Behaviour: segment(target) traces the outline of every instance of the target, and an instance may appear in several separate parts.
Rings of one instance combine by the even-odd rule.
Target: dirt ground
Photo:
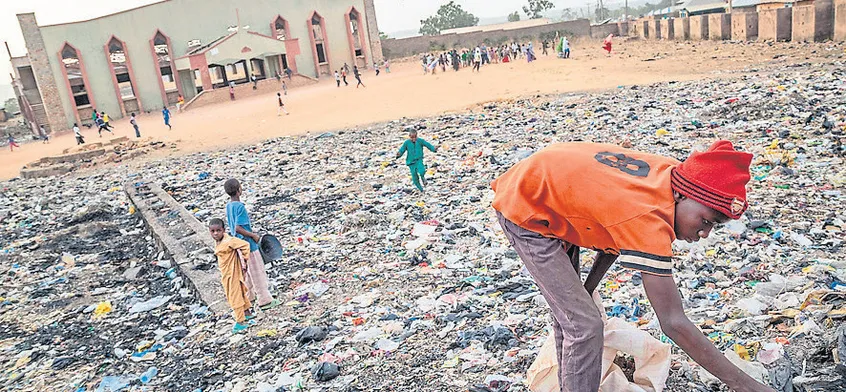
[[[408,117],[430,116],[445,112],[465,110],[483,102],[542,94],[610,89],[625,85],[641,85],[664,81],[719,77],[734,72],[774,63],[811,61],[832,56],[843,56],[843,49],[826,44],[695,42],[659,42],[621,39],[617,42],[612,55],[608,56],[599,47],[599,40],[587,40],[575,43],[571,59],[561,60],[550,54],[530,64],[522,61],[484,66],[479,74],[467,69],[425,76],[417,59],[392,63],[392,73],[375,76],[372,70],[365,70],[362,78],[367,88],[337,87],[331,78],[322,79],[319,84],[290,90],[285,102],[290,116],[276,116],[276,98],[274,94],[241,99],[231,103],[203,107],[177,114],[172,119],[173,130],[169,131],[158,114],[142,115],[138,121],[143,137],[176,143],[177,148],[160,151],[143,159],[249,144],[280,136],[337,129]],[[21,167],[44,156],[55,155],[76,144],[71,132],[62,132],[46,144],[31,141],[12,153],[7,149],[0,150],[0,180],[16,177]],[[135,137],[127,118],[114,122],[116,136]],[[99,141],[95,130],[82,128],[87,142]]]

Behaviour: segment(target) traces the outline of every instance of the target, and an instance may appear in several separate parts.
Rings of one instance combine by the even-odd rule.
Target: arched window
[[[66,42],[60,53],[61,60],[65,71],[74,105],[78,108],[91,106],[91,102],[88,89],[85,79],[84,71],[82,67],[79,52],[75,48]]]
[[[122,41],[113,36],[107,45],[110,64],[114,73],[119,92],[120,99],[134,98],[136,96],[128,64],[127,55]]]
[[[310,19],[310,26],[311,36],[314,47],[316,58],[318,64],[324,64],[328,62],[325,45],[326,37],[324,29],[325,24],[322,16],[321,16],[315,11]]]
[[[286,40],[290,38],[287,19],[286,20],[280,16],[277,16],[273,23],[273,35],[276,39],[281,40]]]
[[[354,7],[350,7],[349,11],[345,14],[347,33],[350,49],[350,54],[354,63],[360,67],[368,68],[369,65],[365,49],[365,28],[363,20],[358,10]]]
[[[169,38],[163,34],[158,30],[153,39],[153,45],[156,61],[161,78],[163,87],[165,91],[173,91],[177,90],[177,85],[175,75],[175,70],[172,69],[171,56],[169,46]]]

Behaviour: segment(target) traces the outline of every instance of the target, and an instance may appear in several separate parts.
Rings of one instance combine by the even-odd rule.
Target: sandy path
[[[715,70],[734,70],[773,61],[773,54],[788,52],[787,44],[753,44],[747,45],[712,42],[682,43],[644,42],[635,40],[617,43],[613,56],[607,58],[596,40],[575,45],[571,59],[564,61],[548,55],[531,64],[522,61],[484,66],[479,74],[466,69],[424,76],[417,61],[392,64],[392,73],[378,76],[368,70],[362,75],[366,88],[355,89],[353,77],[349,87],[336,88],[334,80],[326,79],[316,85],[291,90],[285,102],[290,116],[277,117],[275,95],[271,94],[190,110],[172,118],[173,131],[168,131],[158,114],[140,116],[139,123],[143,136],[177,144],[178,149],[160,151],[146,158],[214,149],[252,143],[279,136],[336,129],[407,117],[425,116],[464,109],[482,102],[530,95],[615,88],[619,86],[720,76]],[[53,137],[50,144],[28,143],[17,151],[0,150],[0,180],[15,177],[23,165],[45,156],[59,154],[76,143],[70,132]],[[134,136],[127,119],[113,122],[118,136]],[[82,128],[88,142],[96,142],[98,138],[95,131]],[[794,60],[812,49],[807,48],[798,53],[792,48]]]

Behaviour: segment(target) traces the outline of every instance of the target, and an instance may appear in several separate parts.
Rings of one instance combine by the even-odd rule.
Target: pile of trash
[[[844,188],[846,184],[846,73],[840,61],[795,68],[784,66],[722,79],[623,87],[611,92],[544,96],[485,104],[470,112],[419,119],[404,119],[362,128],[270,140],[251,147],[196,154],[152,163],[132,174],[109,168],[89,177],[0,183],[0,384],[4,389],[97,391],[124,390],[232,391],[363,390],[444,391],[528,391],[527,373],[549,335],[550,318],[546,303],[496,223],[489,182],[520,160],[551,143],[580,140],[615,144],[681,159],[721,137],[754,154],[748,211],[741,219],[718,227],[707,240],[676,246],[675,276],[688,315],[719,349],[751,375],[781,391],[846,390],[846,259],[844,249]],[[276,235],[285,247],[281,259],[266,262],[272,291],[284,305],[262,314],[246,335],[230,335],[231,316],[210,314],[171,265],[119,188],[121,183],[146,179],[160,185],[200,221],[223,216],[227,198],[222,185],[227,178],[239,178],[255,230]],[[666,390],[725,390],[662,334],[637,273],[614,265],[597,289],[609,320],[672,346]],[[427,190],[422,195],[412,187],[406,166],[394,156],[410,128],[440,149],[427,155]],[[631,381],[636,362],[621,352],[613,365]],[[581,251],[585,275],[590,267],[591,251]]]

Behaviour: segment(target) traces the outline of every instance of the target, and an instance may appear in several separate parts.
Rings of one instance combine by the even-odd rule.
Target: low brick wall
[[[557,32],[573,37],[587,37],[591,35],[591,29],[590,22],[586,19],[562,22],[510,30],[501,30],[446,34],[433,36],[420,36],[397,39],[390,38],[382,41],[383,55],[390,59],[408,57],[432,51],[443,51],[458,48],[469,48],[484,43],[491,45],[497,45],[507,42],[523,42],[530,39],[537,40],[540,36]]]
[[[590,36],[597,39],[604,38],[611,34],[615,36],[621,36],[620,26],[616,23],[609,23],[607,24],[591,26],[590,29]]]
[[[235,96],[236,100],[259,95],[275,94],[277,92],[282,92],[282,83],[274,78],[259,81],[255,90],[252,89],[252,83],[244,84],[235,86]],[[229,87],[223,87],[204,92],[184,108],[188,110],[209,105],[230,101],[229,91]],[[283,78],[289,91],[302,86],[316,84],[318,79],[311,78],[301,75],[294,75],[291,80]],[[275,98],[273,100],[275,106]]]

